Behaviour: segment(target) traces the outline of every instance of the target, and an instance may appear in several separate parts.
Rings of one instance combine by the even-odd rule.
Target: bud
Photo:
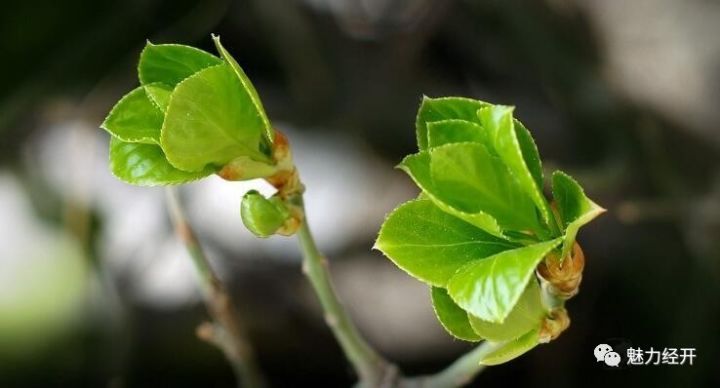
[[[560,308],[552,311],[546,319],[544,320],[539,333],[539,343],[547,343],[557,338],[562,332],[568,328],[570,324],[570,320],[565,308]]]
[[[268,237],[274,234],[286,236],[290,236],[296,233],[302,224],[304,218],[304,214],[301,208],[291,203],[285,202],[283,198],[278,194],[268,199],[254,190],[249,192],[245,195],[241,204],[241,217],[245,226],[254,234],[259,237]]]
[[[559,255],[554,253],[549,254],[538,267],[537,272],[544,280],[548,282],[552,293],[564,299],[568,299],[577,294],[582,277],[582,273],[585,261],[583,251],[577,242],[573,245],[572,254],[567,257],[563,258]]]

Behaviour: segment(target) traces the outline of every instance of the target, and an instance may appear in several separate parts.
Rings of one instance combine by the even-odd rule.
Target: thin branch
[[[504,342],[493,342],[485,341],[474,349],[460,357],[452,364],[445,369],[437,373],[432,375],[407,378],[401,381],[400,386],[408,388],[416,387],[420,388],[436,388],[459,387],[470,383],[476,375],[483,371],[486,365],[480,365],[480,360],[488,354],[504,344]]]
[[[371,347],[363,338],[345,310],[336,293],[330,279],[327,260],[318,250],[305,218],[297,233],[298,240],[303,256],[303,271],[311,283],[324,311],[326,323],[332,331],[346,356],[358,374],[362,386],[370,386],[374,387],[392,384],[389,380],[394,380],[397,375],[397,368],[388,362]],[[298,197],[299,206],[303,206],[302,197]]]
[[[199,275],[206,307],[214,320],[214,324],[206,323],[199,326],[197,332],[199,337],[219,347],[231,364],[240,385],[249,388],[264,387],[265,383],[256,365],[253,351],[246,338],[245,330],[240,319],[229,294],[214,272],[208,260],[196,235],[188,222],[174,188],[168,187],[166,191],[168,208],[175,228],[176,233],[185,246]]]

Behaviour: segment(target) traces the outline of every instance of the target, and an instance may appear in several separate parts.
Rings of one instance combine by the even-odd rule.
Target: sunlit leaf
[[[561,171],[555,171],[552,177],[553,196],[556,202],[565,232],[562,254],[563,259],[569,253],[574,243],[579,228],[586,224],[605,211],[604,209],[593,202],[586,196],[583,189],[573,178]]]
[[[473,329],[470,324],[467,313],[453,302],[445,289],[437,287],[431,287],[431,296],[434,310],[437,317],[441,324],[446,330],[450,334],[459,339],[467,341],[478,341],[482,339]]]
[[[199,71],[208,67],[217,65],[222,63],[221,59],[211,54],[199,49],[188,46],[176,44],[163,44],[157,45],[153,44],[148,41],[140,56],[138,67],[138,74],[140,82],[144,85],[155,83],[162,83],[172,88],[183,80]]]
[[[539,210],[543,220],[546,223],[550,222],[551,212],[542,190],[543,188],[542,181],[536,178],[541,168],[536,149],[532,143],[532,139],[527,131],[519,135],[525,128],[517,129],[513,117],[513,107],[495,105],[480,109],[478,113],[483,127],[490,138],[491,146],[517,180],[521,189],[529,196]],[[524,156],[523,151],[530,154]]]
[[[429,146],[431,148],[446,144],[462,142],[477,142],[484,143],[487,141],[484,129],[476,123],[464,120],[454,119],[431,122],[427,123]]]
[[[389,214],[380,231],[378,239],[375,245],[399,267],[413,276],[429,284],[443,287],[458,269],[471,261],[484,258],[517,246],[490,235],[475,227],[439,209],[429,200],[413,200],[402,205]]]
[[[187,172],[179,170],[168,163],[160,147],[153,144],[127,143],[112,137],[110,144],[110,169],[115,176],[126,183],[143,186],[173,185],[185,183],[197,180],[212,174],[213,170],[208,168],[199,172]]]
[[[248,93],[229,65],[223,64],[199,71],[176,86],[167,109],[161,135],[161,145],[170,163],[180,169],[188,171],[200,171],[208,165],[221,166],[240,156],[248,156],[256,160],[270,162],[269,147],[264,137],[264,124]]]
[[[503,344],[493,351],[484,356],[480,361],[480,364],[489,366],[502,364],[512,360],[522,355],[535,347],[539,344],[539,330],[537,329],[529,332],[517,339]]]
[[[472,213],[461,210],[448,204],[439,197],[439,192],[432,179],[430,169],[430,155],[428,151],[423,151],[416,154],[408,156],[397,166],[409,175],[422,190],[421,194],[433,201],[433,203],[442,210],[455,216],[493,235],[503,237],[503,232],[495,218],[485,212],[479,211]]]
[[[432,122],[452,119],[456,119],[477,122],[479,121],[476,113],[480,108],[490,105],[484,102],[467,98],[457,97],[432,98],[424,97],[417,114],[416,121],[416,130],[417,140],[420,151],[424,150],[428,148],[428,123]]]
[[[165,112],[173,89],[169,86],[159,82],[146,85],[144,85],[145,90],[152,103],[162,112]]]
[[[536,232],[541,228],[532,202],[516,179],[511,175],[506,166],[500,159],[492,155],[484,145],[479,143],[453,143],[430,149],[430,173],[436,189],[436,196],[453,207],[468,213],[484,212],[495,218],[502,229],[521,231],[531,230]]]
[[[447,284],[448,293],[458,305],[469,313],[485,321],[503,323],[516,304],[525,289],[528,282],[533,275],[537,264],[554,248],[562,241],[557,239],[501,252],[481,260],[473,261],[457,271]]]
[[[133,142],[151,144],[159,144],[160,134],[163,121],[163,116],[161,111],[152,103],[143,87],[138,87],[123,97],[113,108],[101,125],[102,128],[106,130],[115,137],[126,142]]]
[[[274,137],[274,132],[270,125],[270,124],[258,94],[254,86],[243,70],[237,62],[221,44],[219,36],[213,35],[212,37],[218,51],[227,63],[231,66],[244,88],[249,94],[250,99],[256,110],[262,122],[264,131],[267,138],[268,142],[272,144]]]
[[[537,281],[531,278],[525,290],[512,310],[503,323],[496,323],[483,320],[472,315],[469,315],[469,322],[474,331],[482,338],[493,341],[507,341],[514,340],[531,330],[539,328],[546,314],[541,301],[541,295],[540,288]]]
[[[528,129],[518,120],[514,120],[515,133],[516,133],[518,142],[525,162],[538,188],[542,189],[544,186],[544,179],[541,161],[538,149]]]

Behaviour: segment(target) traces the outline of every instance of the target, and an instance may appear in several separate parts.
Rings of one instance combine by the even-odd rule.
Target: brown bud
[[[570,320],[565,308],[560,308],[552,311],[548,317],[543,322],[539,335],[539,341],[542,343],[547,343],[557,338],[562,332],[568,328],[570,324]]]
[[[287,219],[282,227],[278,229],[277,233],[284,236],[290,236],[296,233],[302,224],[304,218],[304,214],[301,208],[293,206],[289,208],[291,215]]]
[[[280,161],[284,160],[290,156],[290,149],[289,142],[287,138],[283,133],[276,129],[275,128],[275,133],[273,145],[273,157],[276,161]]]
[[[583,252],[577,241],[573,246],[572,252],[570,256],[563,259],[559,255],[554,253],[548,254],[539,266],[537,270],[538,274],[552,286],[552,292],[558,296],[567,299],[577,294],[582,278],[582,273],[585,261]]]

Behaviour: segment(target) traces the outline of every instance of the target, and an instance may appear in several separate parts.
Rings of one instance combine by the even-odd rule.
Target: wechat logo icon
[[[621,361],[621,356],[617,352],[613,351],[613,349],[610,345],[606,344],[600,344],[595,347],[594,352],[595,357],[597,362],[604,362],[607,366],[614,367],[618,367]]]

